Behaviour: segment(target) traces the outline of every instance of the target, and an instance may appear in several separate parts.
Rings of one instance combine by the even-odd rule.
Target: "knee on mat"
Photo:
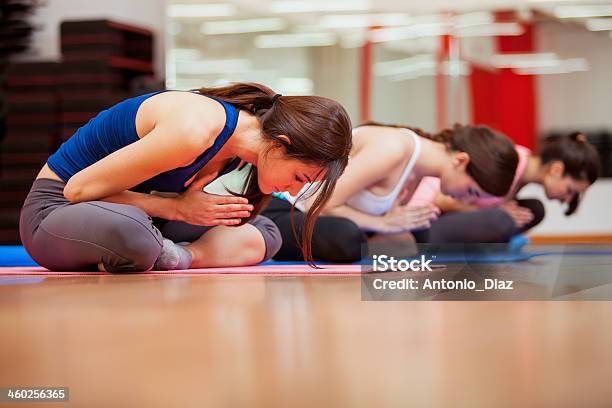
[[[162,237],[158,230],[153,227],[151,220],[144,211],[132,206],[95,201],[69,205],[55,209],[40,223],[36,239],[38,248],[35,252],[44,253],[41,257],[48,261],[42,264],[50,269],[85,270],[96,268],[99,263],[103,264],[107,271],[117,272],[126,271],[141,271],[149,269],[154,263],[162,248]]]
[[[283,241],[280,230],[273,221],[266,217],[258,215],[252,221],[248,222],[255,227],[261,234],[264,240],[265,246],[265,254],[262,262],[269,260],[280,250]]]
[[[136,231],[121,224],[109,225],[106,231],[108,240],[117,244],[122,250],[115,259],[111,260],[111,264],[105,263],[106,269],[110,272],[135,271],[145,271],[150,269],[154,264],[161,251],[162,246],[161,235],[157,240],[154,230],[146,231],[144,229]]]
[[[530,209],[533,214],[534,218],[532,222],[530,223],[532,227],[540,223],[544,219],[545,215],[545,208],[543,204],[540,200],[534,199],[529,199],[525,200],[521,200],[520,205]]]
[[[488,239],[481,241],[485,243],[504,243],[509,242],[513,235],[515,235],[515,224],[513,218],[505,211],[499,208],[492,208],[484,211],[489,211],[495,215],[491,217],[491,221],[485,226],[488,231],[488,234],[484,234]]]
[[[103,228],[105,236],[104,240],[108,243],[112,243],[112,248],[117,248],[115,256],[110,256],[108,262],[103,262],[107,271],[112,272],[145,271],[151,269],[161,251],[163,243],[161,234],[153,225],[144,211],[141,211],[140,217],[127,223],[125,217],[109,218]]]
[[[501,243],[508,242],[514,234],[515,226],[514,221],[508,213],[500,208],[494,207],[471,212],[455,212],[441,217],[432,224],[429,235],[429,243],[442,244],[462,243],[466,244],[489,243]]]

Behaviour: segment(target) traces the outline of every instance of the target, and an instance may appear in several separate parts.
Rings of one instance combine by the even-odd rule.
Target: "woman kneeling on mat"
[[[506,198],[491,198],[477,199],[468,204],[439,193],[440,189],[440,180],[436,178],[426,178],[421,183],[414,196],[419,196],[423,190],[429,196],[435,196],[433,202],[445,214],[433,223],[430,229],[416,234],[417,241],[433,243],[506,243],[514,236],[527,231],[542,221],[545,214],[543,203],[536,199],[516,199],[517,194],[524,185],[532,183],[541,185],[547,198],[553,200],[558,200],[568,205],[565,215],[569,216],[575,212],[584,193],[598,178],[600,170],[600,160],[597,152],[582,133],[575,133],[568,135],[550,137],[541,141],[538,153],[534,155],[528,148],[516,145],[519,161],[512,188]]]
[[[438,177],[441,181],[441,190],[459,199],[467,199],[492,196],[503,196],[510,190],[518,160],[514,145],[507,137],[484,126],[455,126],[436,135],[430,135],[418,129],[370,123],[354,129],[351,156],[345,172],[339,180],[332,196],[315,224],[312,247],[314,259],[333,262],[353,262],[361,259],[361,245],[366,242],[366,232],[370,239],[392,234],[396,236],[411,231],[429,228],[438,215],[438,209],[430,203],[412,206],[407,204],[422,178],[428,176]],[[283,244],[275,259],[280,260],[298,260],[299,249],[291,228],[291,202],[296,202],[296,198],[284,193],[284,200],[274,198],[264,214],[275,222],[283,236]],[[296,206],[304,209],[304,202],[298,197]],[[294,215],[299,226],[302,215],[296,211]],[[308,188],[302,193],[304,197],[312,195]],[[311,199],[307,199],[305,206],[309,206]]]
[[[289,191],[297,194],[306,182],[320,181],[320,195],[308,213],[303,235],[302,255],[310,261],[310,242],[314,220],[329,197],[348,160],[351,143],[351,121],[340,104],[329,99],[313,96],[282,96],[259,84],[236,84],[220,88],[203,88],[196,92],[162,91],[128,99],[100,113],[81,128],[52,155],[37,177],[23,206],[20,222],[20,235],[25,248],[36,262],[50,270],[103,270],[114,272],[250,265],[272,258],[282,244],[279,231],[269,219],[258,215],[273,191]],[[253,164],[241,194],[215,195],[204,192],[203,187],[217,177],[236,168],[241,162]]]

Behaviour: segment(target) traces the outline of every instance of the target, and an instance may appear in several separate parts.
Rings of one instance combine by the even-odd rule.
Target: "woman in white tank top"
[[[420,205],[408,204],[421,179],[430,176],[440,178],[440,190],[459,199],[468,201],[478,197],[504,196],[512,184],[518,160],[514,145],[507,137],[486,127],[474,126],[456,126],[432,136],[418,129],[369,123],[353,130],[353,145],[346,170],[340,178],[332,195],[314,226],[312,253],[315,259],[326,262],[354,262],[361,259],[363,245],[384,235],[397,234],[392,239],[405,239],[404,234],[429,227],[431,221],[437,217],[437,209],[430,204]],[[263,214],[273,221],[281,233],[283,244],[274,259],[285,261],[299,261],[298,245],[289,220],[294,219],[299,230],[303,213],[315,197],[308,197],[307,187],[296,197],[284,194],[273,199]],[[293,212],[291,202],[299,210]]]
[[[514,145],[507,137],[484,126],[455,126],[436,135],[431,135],[414,128],[369,123],[353,130],[353,147],[348,164],[322,214],[346,218],[354,222],[364,231],[385,234],[392,234],[429,228],[430,222],[437,217],[438,211],[432,204],[416,205],[406,205],[423,177],[438,177],[441,181],[441,191],[459,200],[470,200],[481,197],[505,195],[512,183],[518,160]],[[304,207],[308,207],[309,199],[305,199]]]

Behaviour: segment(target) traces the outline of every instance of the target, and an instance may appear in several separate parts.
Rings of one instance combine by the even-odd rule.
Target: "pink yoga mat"
[[[222,274],[269,276],[354,276],[362,274],[360,265],[318,265],[322,269],[317,269],[311,268],[305,265],[266,265],[262,266],[212,268],[166,271],[155,271],[132,273],[128,275],[145,275],[149,276],[154,275],[188,275],[192,276],[199,275]],[[89,272],[85,271],[79,272],[72,272],[50,271],[41,267],[0,267],[0,275],[42,275],[65,276],[83,276],[106,275],[123,275],[127,273],[113,274],[105,272]]]

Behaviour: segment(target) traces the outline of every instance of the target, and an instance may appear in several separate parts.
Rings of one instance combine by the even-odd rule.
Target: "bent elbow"
[[[74,183],[70,183],[70,179],[64,188],[63,193],[65,198],[72,203],[77,203],[81,201],[82,201],[82,189]]]

